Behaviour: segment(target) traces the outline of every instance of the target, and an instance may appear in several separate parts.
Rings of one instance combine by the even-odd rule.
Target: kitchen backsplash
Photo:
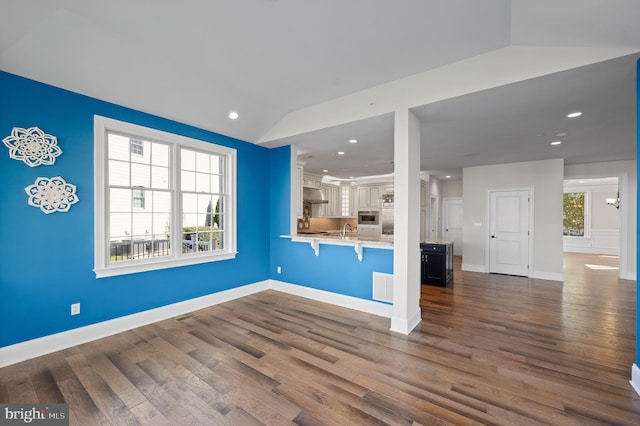
[[[344,217],[342,218],[308,218],[306,222],[302,219],[298,219],[298,231],[309,232],[331,231],[342,230],[343,226],[348,223],[352,226],[355,232],[357,225],[357,217]]]

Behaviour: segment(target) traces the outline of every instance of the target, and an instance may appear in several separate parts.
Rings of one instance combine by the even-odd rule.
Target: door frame
[[[534,207],[535,203],[534,196],[534,187],[512,187],[510,188],[493,188],[487,190],[486,200],[485,227],[485,270],[490,274],[490,241],[491,231],[490,227],[491,219],[491,194],[497,192],[527,192],[529,197],[529,227],[528,250],[528,267],[527,277],[532,278],[533,276],[535,259],[533,251],[535,234],[534,229]]]

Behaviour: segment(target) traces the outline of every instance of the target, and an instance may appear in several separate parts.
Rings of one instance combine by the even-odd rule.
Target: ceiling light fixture
[[[231,111],[228,116],[230,119],[234,120],[238,118],[239,116],[239,114],[237,112],[233,111]]]
[[[563,142],[559,141],[554,141],[550,143],[552,146],[556,146],[561,144]]]
[[[444,177],[447,179],[450,179],[451,177],[452,176],[448,175]]]
[[[325,169],[324,168],[323,173],[327,173],[328,171],[329,170]]]
[[[340,155],[344,155],[346,153],[342,151],[340,151],[336,154]]]
[[[574,118],[578,117],[582,115],[582,112],[578,111],[567,114],[568,119],[569,118]]]
[[[354,144],[358,142],[358,140],[356,139],[351,139],[350,138],[349,143]]]
[[[558,133],[554,136],[558,137],[562,137],[567,136],[567,133],[565,132],[560,132],[562,133]]]

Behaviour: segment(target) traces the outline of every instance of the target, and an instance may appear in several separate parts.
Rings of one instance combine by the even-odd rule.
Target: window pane
[[[169,192],[157,191],[153,191],[153,201],[152,208],[154,213],[165,213],[169,215],[171,211],[171,195]]]
[[[186,171],[182,171],[181,174],[181,189],[184,191],[190,191],[195,192],[196,187],[195,184],[195,174],[194,172]]]
[[[210,178],[211,184],[210,189],[212,193],[216,193],[219,194],[223,192],[221,176],[215,175],[211,175]]]
[[[156,239],[160,238],[161,239],[170,237],[170,215],[166,213],[153,213],[153,223],[152,228],[153,238]]]
[[[181,169],[184,170],[195,171],[196,167],[195,152],[190,150],[182,149],[181,152]]]
[[[140,238],[147,238],[151,232],[152,224],[152,215],[149,213],[132,213],[132,236]]]
[[[197,171],[203,173],[207,173],[207,175],[210,171],[210,155],[205,153],[199,152],[197,152],[196,155],[197,167]]]
[[[129,177],[130,164],[119,161],[110,160],[108,166],[109,170],[108,171],[109,174],[108,179],[109,185],[120,186],[130,186],[130,175]]]
[[[193,228],[194,231],[196,226],[198,226],[197,218],[197,214],[195,213],[187,213],[183,214],[183,229],[189,228]]]
[[[137,164],[133,163],[131,166],[132,181],[131,184],[133,186],[139,186],[147,188],[150,187],[151,178],[151,174],[150,166],[141,164]]]
[[[197,173],[196,178],[196,191],[199,192],[210,192],[210,187],[209,174],[199,173]]]
[[[110,236],[111,240],[121,240],[129,238],[131,234],[131,213],[110,213],[109,218]]]
[[[565,193],[563,197],[563,235],[568,236],[576,236],[580,237],[584,236],[585,193],[581,192],[582,193]]]
[[[197,195],[188,193],[187,194],[183,194],[183,200],[182,204],[183,212],[186,213],[197,213],[198,209],[197,199]]]
[[[131,212],[131,190],[127,189],[122,189],[112,188],[110,191],[110,208],[111,212]]]
[[[130,142],[129,138],[119,135],[109,133],[107,137],[108,139],[108,158],[125,161],[129,162],[130,158]]]
[[[219,174],[223,174],[222,159],[223,157],[216,155],[211,155],[211,173],[221,175]]]
[[[152,188],[161,189],[169,189],[169,169],[165,167],[152,166],[151,172],[152,172],[151,178],[151,182]]]
[[[140,139],[131,138],[130,141],[131,161],[135,163],[150,164],[151,157],[150,152],[150,143],[146,141],[138,140]]]
[[[156,143],[151,143],[152,154],[151,161],[154,166],[159,166],[169,168],[169,146],[164,144]]]

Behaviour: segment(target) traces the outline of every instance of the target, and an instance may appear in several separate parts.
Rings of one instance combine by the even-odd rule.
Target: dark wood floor
[[[616,258],[567,254],[565,258],[566,283],[456,271],[454,284],[447,288],[423,286],[421,300],[423,321],[408,337],[389,332],[389,320],[271,291],[223,304],[0,369],[0,402],[69,402],[72,424],[212,425],[359,424],[500,424],[507,425],[640,424],[640,399],[628,383],[634,358],[635,314],[635,281],[617,280]]]

